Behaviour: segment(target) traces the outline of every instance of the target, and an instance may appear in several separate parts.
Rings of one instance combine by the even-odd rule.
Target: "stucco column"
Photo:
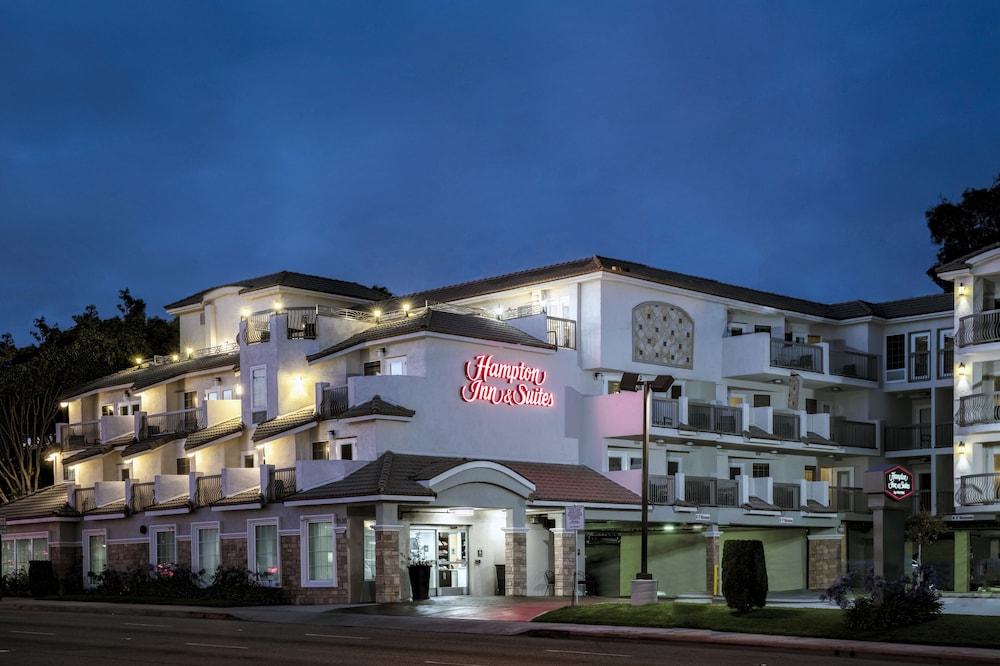
[[[551,529],[553,534],[554,554],[554,587],[553,592],[554,596],[572,596],[576,577],[577,553],[577,531],[560,528]]]
[[[720,594],[718,574],[721,561],[721,541],[722,533],[718,530],[717,526],[711,526],[708,531],[702,533],[705,539],[706,549],[705,563],[706,565],[706,590],[713,596]]]
[[[508,527],[504,529],[505,535],[505,559],[506,571],[505,590],[507,596],[526,596],[527,592],[527,537],[528,527]]]
[[[808,577],[807,588],[811,590],[825,590],[844,573],[844,560],[843,553],[846,536],[833,532],[818,534],[810,534],[807,538]]]

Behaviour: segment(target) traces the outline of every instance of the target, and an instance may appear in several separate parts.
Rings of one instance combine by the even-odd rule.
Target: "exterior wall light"
[[[960,441],[958,444],[958,454],[964,456],[966,452],[966,446],[964,441]]]
[[[966,288],[964,284],[964,282],[960,282],[958,286],[957,292],[959,296],[965,296],[966,294]]]
[[[137,366],[141,366],[143,359],[141,356],[138,356],[134,359]]]
[[[962,377],[966,376],[966,367],[964,363],[960,363],[958,367],[958,375]]]

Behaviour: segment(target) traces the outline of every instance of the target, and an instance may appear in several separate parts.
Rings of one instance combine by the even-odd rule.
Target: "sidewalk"
[[[946,647],[731,633],[686,629],[621,627],[530,622],[537,615],[571,604],[569,598],[488,596],[484,597],[439,597],[421,601],[392,604],[369,604],[345,606],[289,606],[221,608],[100,603],[6,598],[0,601],[0,610],[17,609],[140,615],[166,617],[188,617],[344,627],[361,627],[447,633],[656,640],[675,642],[720,644],[850,657],[861,657],[941,664],[1000,663],[1000,651],[976,648]],[[1000,600],[966,597],[947,597],[945,607],[948,613],[971,614],[967,609],[979,610],[976,614],[1000,614]],[[828,603],[820,602],[814,593],[779,593],[768,599],[768,606],[831,607]],[[580,604],[621,601],[617,599],[581,597]]]

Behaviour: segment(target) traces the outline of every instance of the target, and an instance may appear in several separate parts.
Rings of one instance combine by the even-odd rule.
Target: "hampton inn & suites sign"
[[[522,362],[514,364],[497,362],[490,354],[479,354],[466,363],[464,369],[467,382],[460,389],[461,399],[467,403],[479,401],[497,405],[553,407],[555,394],[543,388],[546,378],[546,372],[538,367],[529,366]]]

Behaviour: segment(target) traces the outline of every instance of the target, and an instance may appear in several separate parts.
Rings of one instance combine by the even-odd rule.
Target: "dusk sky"
[[[890,300],[938,292],[925,273],[935,257],[923,213],[944,198],[957,201],[968,187],[988,187],[1000,170],[1000,1],[714,1],[287,1],[0,0],[0,278],[5,285],[0,328],[26,346],[35,317],[68,329],[88,304],[113,317],[121,288],[146,301],[149,313],[164,316],[163,305],[211,286],[285,269],[384,287],[401,294],[568,261],[597,254],[821,302]]]

